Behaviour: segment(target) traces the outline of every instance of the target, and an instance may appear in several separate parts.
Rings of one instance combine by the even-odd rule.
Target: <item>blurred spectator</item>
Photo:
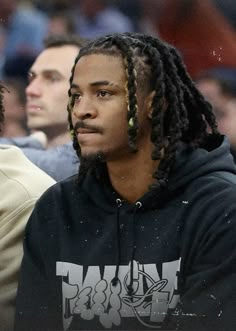
[[[208,100],[212,105],[217,119],[219,131],[227,136],[230,142],[232,151],[236,162],[236,69],[220,68],[216,68],[209,71],[203,73],[197,78],[196,82],[197,86],[202,93]]]
[[[51,13],[55,11],[65,11],[70,10],[73,2],[73,0],[46,0],[48,1],[42,0],[32,0],[33,3],[35,7],[47,13]],[[75,0],[77,1],[79,0]]]
[[[27,118],[28,127],[33,131],[40,130],[46,134],[48,143],[48,147],[51,147],[70,142],[71,138],[68,132],[67,113],[68,90],[69,86],[69,79],[74,61],[79,51],[79,46],[83,42],[80,38],[63,36],[49,36],[45,42],[45,48],[38,56],[29,71],[28,76],[29,81],[26,90],[27,104],[26,102]]]
[[[67,112],[69,81],[73,64],[81,46],[86,42],[77,36],[64,35],[58,36],[53,35],[48,37],[45,41],[45,48],[38,56],[29,71],[29,83],[26,89],[27,103],[26,101],[27,122],[32,134],[27,137],[18,137],[9,139],[2,137],[0,143],[9,144],[13,144],[21,148],[27,157],[35,164],[56,180],[61,180],[73,174],[77,173],[79,164],[77,156],[72,146],[71,138],[68,131]]]
[[[26,112],[25,107],[26,100],[25,93],[25,86],[24,82],[16,78],[14,79],[8,79],[4,81],[6,88],[4,91],[3,105],[5,109],[5,121],[4,126],[2,132],[2,136],[6,137],[10,137],[25,136],[29,134],[29,130],[27,126]]]
[[[56,35],[75,34],[76,32],[76,28],[73,17],[67,13],[62,11],[53,11],[49,16],[48,31],[48,35]]]
[[[148,30],[147,32],[160,35],[163,39],[177,47],[182,54],[188,70],[191,75],[195,77],[202,71],[218,66],[223,66],[236,67],[236,33],[230,24],[219,10],[218,10],[210,0],[153,0],[141,0],[143,12],[143,17],[141,21],[141,26],[142,30]]]
[[[109,0],[80,0],[79,3],[75,2],[73,13],[75,20],[77,32],[83,37],[88,38],[92,38],[106,34],[114,32],[122,32],[133,31],[134,29],[131,19],[120,11],[116,6],[112,5]]]
[[[3,48],[1,56],[3,63],[5,59],[11,58],[11,59],[19,56],[25,58],[35,56],[42,50],[43,46],[43,40],[46,35],[47,31],[47,27],[48,21],[46,16],[32,6],[30,6],[30,3],[24,4],[16,0],[0,0],[0,16],[1,18],[0,25],[2,32],[5,36],[5,44]]]

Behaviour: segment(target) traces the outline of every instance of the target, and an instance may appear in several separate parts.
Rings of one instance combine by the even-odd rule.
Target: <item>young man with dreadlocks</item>
[[[25,226],[30,216],[36,201],[47,188],[55,183],[55,181],[32,163],[30,162],[20,149],[14,146],[4,145],[0,145],[0,331],[12,331],[13,329],[15,304],[18,276],[23,253],[23,239]],[[6,89],[4,85],[0,81],[0,132],[4,123],[4,113],[3,100]]]
[[[25,235],[24,255],[18,293],[15,331],[46,330],[163,330],[234,331],[236,326],[235,314],[236,304],[236,183],[235,168],[228,141],[217,132],[216,123],[210,106],[198,91],[187,73],[180,57],[174,48],[158,39],[140,34],[113,34],[96,40],[81,49],[73,67],[70,83],[68,110],[70,127],[74,145],[81,162],[79,175],[58,183],[47,191],[39,201],[30,218]]]

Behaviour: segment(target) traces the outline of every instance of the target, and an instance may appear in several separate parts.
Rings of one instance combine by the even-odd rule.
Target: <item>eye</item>
[[[49,81],[53,83],[56,82],[60,81],[61,80],[61,76],[59,74],[55,73],[47,73],[49,74],[45,74],[45,78]]]
[[[79,102],[81,95],[77,93],[75,94],[73,94],[70,96],[68,105],[69,107],[69,109],[71,112],[75,104]]]
[[[71,102],[74,107],[74,103],[75,104],[79,102],[81,98],[81,94],[77,93],[73,94],[71,96]]]
[[[111,92],[104,90],[100,90],[98,91],[97,92],[97,96],[99,97],[103,97],[101,98],[107,97],[111,95]]]
[[[28,72],[27,76],[28,82],[29,83],[31,83],[33,80],[35,76],[32,72]]]
[[[77,93],[78,94],[74,94],[73,97],[72,95],[74,102],[78,102],[80,100],[81,96],[81,94]]]

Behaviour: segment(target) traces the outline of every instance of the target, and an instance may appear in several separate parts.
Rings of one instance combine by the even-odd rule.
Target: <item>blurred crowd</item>
[[[39,0],[26,1],[22,0],[0,0],[0,78],[8,87],[7,97],[5,99],[6,117],[4,130],[1,135],[5,137],[16,137],[30,134],[30,130],[27,126],[27,114],[25,108],[24,90],[28,83],[28,72],[38,55],[43,49],[43,40],[50,35],[78,35],[83,38],[89,39],[109,33],[115,32],[134,31],[147,33],[152,35],[159,36],[176,47],[182,55],[188,71],[195,80],[211,71],[211,77],[214,76],[212,69],[220,69],[220,77],[235,89],[236,78],[228,81],[228,77],[235,76],[236,66],[236,2],[232,0],[133,0],[52,0],[45,1]],[[227,134],[227,125],[223,125],[222,131]],[[214,106],[215,99],[211,97],[211,102]],[[219,123],[221,119],[216,111]]]
[[[3,272],[0,276],[0,325],[7,325],[6,330],[12,330],[15,300],[19,268],[22,256],[22,241],[25,225],[36,200],[51,185],[77,173],[80,165],[72,143],[73,130],[68,131],[68,89],[74,63],[80,48],[93,38],[116,32],[140,32],[156,36],[173,45],[182,56],[188,72],[201,93],[211,104],[217,120],[219,131],[228,137],[232,153],[236,162],[236,0],[69,0],[0,0],[0,91],[4,97],[0,101],[0,108],[4,109],[5,115],[0,118],[1,169],[3,174],[1,181],[3,199],[0,222],[10,218],[10,222],[3,229],[2,241],[0,247],[1,262],[0,270],[6,270],[10,273]],[[21,214],[10,212],[16,209],[24,203],[20,201],[21,184],[19,177],[29,191],[26,202],[30,204],[26,214]],[[175,70],[180,74],[185,70],[171,60]],[[12,229],[15,234],[10,236]],[[16,227],[16,221],[21,225]],[[13,149],[8,145],[14,145]]]

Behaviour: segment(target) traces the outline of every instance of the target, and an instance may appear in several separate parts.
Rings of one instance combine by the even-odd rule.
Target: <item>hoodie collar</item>
[[[159,208],[166,202],[172,198],[176,191],[183,189],[186,185],[199,177],[204,176],[217,171],[226,171],[236,173],[236,169],[232,155],[230,152],[230,148],[228,139],[221,135],[212,147],[210,142],[208,148],[209,149],[199,148],[194,150],[190,149],[188,145],[181,143],[178,148],[176,154],[175,163],[170,174],[168,182],[165,187],[157,187],[145,193],[139,200],[142,205],[142,209],[150,209]],[[89,171],[83,183],[83,188],[94,202],[101,208],[112,214],[116,208],[116,199],[122,199],[112,187],[104,163],[101,167],[101,172],[99,169],[99,179],[94,172]],[[135,204],[127,204],[127,208],[135,208]]]

